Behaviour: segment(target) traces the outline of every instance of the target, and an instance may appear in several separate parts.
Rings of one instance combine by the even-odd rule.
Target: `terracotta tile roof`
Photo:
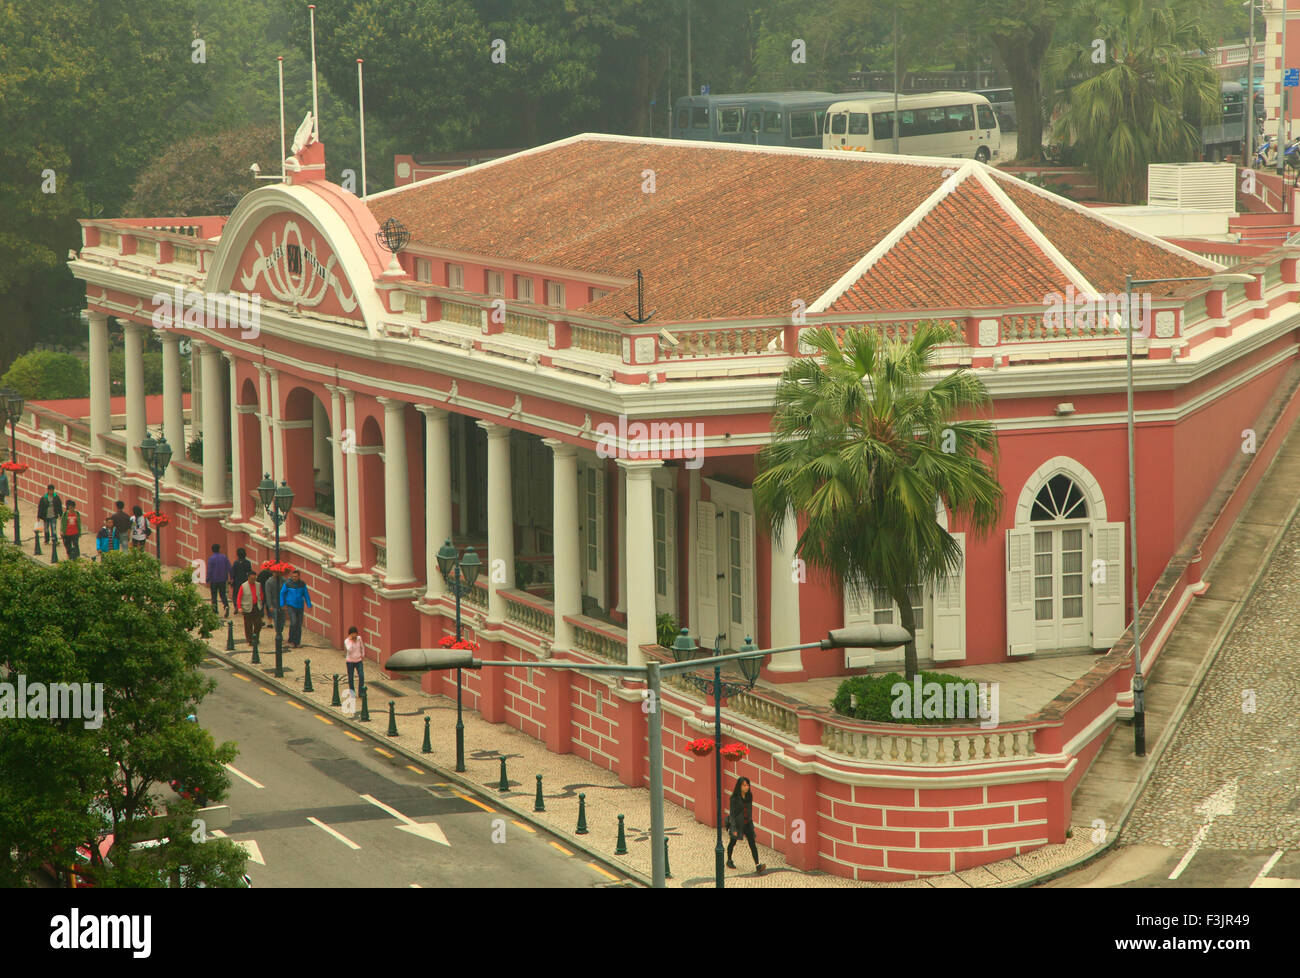
[[[646,304],[660,322],[789,316],[795,298],[811,306],[943,185],[945,172],[962,163],[933,164],[697,143],[586,135],[369,199],[366,203],[378,221],[394,216],[410,229],[414,245],[455,250],[507,262],[526,262],[631,278],[640,267],[646,278]],[[890,311],[990,304],[1036,304],[1049,292],[1063,290],[1068,278],[1016,221],[1028,219],[1103,292],[1122,288],[1125,255],[1140,274],[1205,274],[1205,269],[1130,234],[999,179],[1023,215],[1011,212],[988,189],[969,175],[870,268],[865,278],[840,297],[845,309]],[[635,284],[585,305],[582,312],[623,321],[622,311],[636,308]],[[642,192],[645,170],[654,170],[655,192]]]

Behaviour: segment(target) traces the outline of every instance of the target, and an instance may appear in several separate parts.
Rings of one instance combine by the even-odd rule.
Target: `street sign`
[[[1284,71],[1284,87],[1293,88],[1300,87],[1300,68],[1289,68]]]
[[[700,92],[701,95],[706,95],[710,93],[710,87],[707,83],[703,85],[701,85]]]

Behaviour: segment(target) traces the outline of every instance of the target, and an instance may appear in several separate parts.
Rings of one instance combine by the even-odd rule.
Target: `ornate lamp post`
[[[756,653],[748,657],[738,659],[737,663],[744,678],[744,682],[724,681],[721,674],[722,662],[714,661],[712,679],[688,672],[681,675],[714,700],[715,727],[714,748],[715,758],[716,808],[715,888],[724,888],[724,850],[722,838],[723,812],[721,705],[723,698],[752,689],[761,671],[763,655],[748,635],[739,653]],[[694,657],[698,649],[686,628],[682,628],[671,648],[674,659],[679,663],[686,662]],[[714,658],[721,656],[721,635],[715,642]]]
[[[448,585],[455,595],[455,615],[456,643],[462,642],[461,598],[473,587],[482,565],[474,549],[470,546],[462,557],[448,538],[437,554],[439,569]],[[456,670],[457,692],[456,754],[456,772],[466,772],[464,761],[464,728],[462,714],[462,671],[458,666]]]
[[[280,527],[286,520],[294,499],[294,493],[283,479],[277,489],[268,472],[264,473],[264,477],[258,487],[259,498],[274,526],[275,563],[280,564]],[[275,650],[276,662],[274,675],[278,678],[283,678],[282,651],[282,630],[283,614],[277,593],[275,626],[276,634],[276,646]],[[280,579],[278,572],[276,578],[277,584]]]
[[[141,455],[147,467],[154,477],[154,513],[160,516],[160,481],[170,462],[173,452],[165,437],[161,437],[156,441],[148,433],[140,446]],[[158,560],[161,574],[162,557],[161,546],[161,521],[155,525]]]
[[[11,388],[5,388],[0,391],[0,397],[3,401],[4,416],[9,421],[11,440],[11,461],[16,465],[18,460],[16,445],[16,422],[21,416],[24,400],[21,394]],[[21,546],[21,540],[18,486],[18,469],[13,470],[14,520],[14,544]],[[1,424],[4,418],[0,418]]]

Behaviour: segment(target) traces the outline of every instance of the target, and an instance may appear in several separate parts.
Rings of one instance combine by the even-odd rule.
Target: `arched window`
[[[1034,499],[1031,511],[1030,520],[1034,522],[1076,519],[1087,519],[1089,515],[1086,498],[1083,492],[1071,478],[1063,473],[1052,476],[1041,488]]]

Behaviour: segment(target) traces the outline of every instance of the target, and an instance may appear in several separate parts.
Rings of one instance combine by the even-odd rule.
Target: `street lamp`
[[[457,644],[462,640],[461,598],[473,587],[482,565],[474,549],[469,547],[462,558],[448,538],[436,554],[438,566],[448,586],[455,595],[455,626]],[[466,771],[464,760],[464,729],[462,713],[462,671],[458,666],[457,672],[456,772],[461,773]]]
[[[140,446],[141,455],[147,467],[154,477],[154,514],[160,514],[160,481],[170,462],[173,452],[165,437],[161,437],[156,441],[148,433]],[[162,558],[161,545],[161,522],[155,525],[157,553],[161,573]]]
[[[286,521],[294,500],[294,493],[288,486],[286,481],[282,480],[277,488],[269,473],[264,473],[263,479],[258,486],[259,498],[274,526],[274,559],[276,564],[280,564],[280,527]],[[275,678],[283,678],[282,650],[283,642],[283,613],[277,592],[276,601],[276,616]],[[276,577],[277,584],[281,581],[278,571]]]
[[[721,707],[722,699],[753,688],[759,676],[763,660],[758,654],[737,660],[745,682],[723,681],[721,674],[722,663],[715,661],[712,680],[693,673],[686,673],[682,676],[714,700],[714,733],[716,802],[715,888],[724,888],[724,850],[722,837],[723,809]],[[682,628],[671,648],[674,660],[680,663],[692,661],[698,649],[687,628]],[[739,652],[754,653],[758,651],[748,635]],[[721,636],[715,642],[714,659],[721,655]]]
[[[14,389],[6,387],[0,390],[4,414],[0,421],[0,425],[6,417],[9,422],[11,438],[11,459],[13,463],[18,464],[16,441],[16,422],[21,416],[24,401],[22,395]],[[16,468],[13,472],[14,518],[14,544],[21,546],[18,482],[19,473]]]
[[[1256,281],[1254,276],[1242,273],[1221,273],[1209,276],[1177,277],[1140,280],[1126,274],[1125,299],[1129,321],[1125,322],[1126,344],[1128,485],[1130,540],[1130,589],[1133,612],[1133,642],[1135,665],[1133,681],[1135,755],[1141,757],[1146,755],[1145,734],[1144,681],[1142,667],[1140,624],[1140,608],[1138,598],[1135,469],[1135,434],[1132,327],[1131,317],[1134,304],[1133,290],[1135,286],[1204,281],[1215,287],[1233,284],[1248,284]]]
[[[537,663],[533,668],[559,668],[636,677],[645,680],[650,768],[652,885],[657,888],[665,887],[665,855],[662,720],[662,712],[659,708],[662,676],[735,660],[756,659],[778,653],[808,649],[869,648],[893,648],[911,640],[911,635],[902,626],[865,624],[831,630],[825,639],[781,648],[750,650],[681,663],[664,664],[653,658],[643,666],[583,663],[550,659]],[[422,672],[436,670],[491,667],[519,668],[519,661],[486,661],[474,659],[472,650],[457,650],[412,648],[397,651],[383,664],[386,672]]]

